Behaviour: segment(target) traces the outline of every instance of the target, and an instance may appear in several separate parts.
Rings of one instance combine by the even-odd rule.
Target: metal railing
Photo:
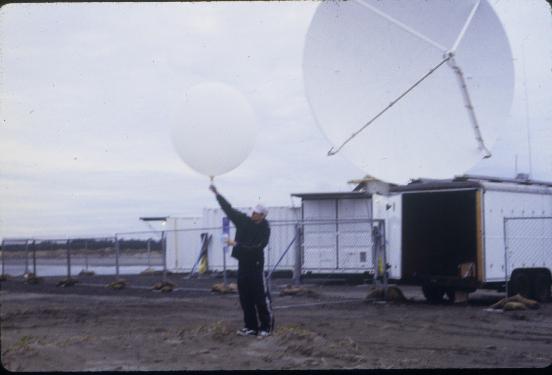
[[[218,227],[117,233],[112,237],[89,238],[49,239],[25,238],[2,240],[2,275],[21,275],[31,271],[36,276],[65,275],[69,278],[92,273],[115,276],[117,280],[123,274],[137,274],[146,272],[161,273],[163,282],[167,280],[167,272],[184,273],[188,276],[205,272],[222,272],[226,278],[226,272],[238,269],[238,262],[224,251],[223,225]],[[277,221],[270,222],[271,236],[265,251],[265,269],[270,280],[277,271],[290,272],[293,284],[298,285],[305,274],[371,274],[377,282],[386,284],[386,261],[384,224],[382,220],[360,219]],[[230,224],[229,237],[235,237],[235,228]]]
[[[504,220],[504,263],[506,294],[508,295],[508,283],[514,270],[518,268],[552,268],[552,217],[506,217]]]

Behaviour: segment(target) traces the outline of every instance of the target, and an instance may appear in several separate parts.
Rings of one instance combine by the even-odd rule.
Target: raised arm
[[[223,196],[219,194],[215,186],[214,185],[210,185],[209,189],[214,193],[219,204],[222,209],[228,217],[234,224],[236,227],[243,224],[250,220],[250,219],[246,214],[234,209],[231,205]]]

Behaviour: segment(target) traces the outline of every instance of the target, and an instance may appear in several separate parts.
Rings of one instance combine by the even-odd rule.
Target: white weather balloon
[[[196,171],[204,175],[212,177],[225,173],[239,166],[249,155],[254,145],[257,131],[255,114],[248,100],[241,92],[226,84],[217,82],[208,82],[194,86],[185,92],[185,96],[172,120],[171,133],[174,146],[179,155],[186,164]]]
[[[324,1],[317,8],[306,36],[303,64],[305,88],[310,106],[317,123],[334,147],[328,154],[340,152],[367,173],[387,182],[404,183],[415,177],[450,178],[467,170],[483,157],[491,155],[489,151],[501,127],[508,118],[512,100],[514,80],[512,59],[508,40],[501,23],[486,0],[408,0],[398,1],[356,0],[352,1]]]

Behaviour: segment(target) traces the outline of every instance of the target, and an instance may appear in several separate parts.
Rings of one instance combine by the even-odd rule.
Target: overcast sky
[[[318,2],[224,2],[144,4],[11,4],[0,9],[0,237],[102,235],[146,229],[139,216],[200,216],[204,207],[216,207],[207,178],[188,168],[176,155],[169,136],[168,111],[191,86],[206,81],[221,81],[240,89],[250,101],[259,119],[259,133],[254,149],[247,160],[236,169],[215,179],[220,191],[236,206],[251,206],[260,201],[270,206],[290,206],[292,192],[348,191],[354,187],[346,182],[366,175],[341,156],[326,157],[330,145],[318,129],[307,103],[302,79],[302,57],[304,37]],[[490,0],[506,29],[514,57],[516,84],[511,126],[502,133],[494,147],[492,158],[476,165],[469,173],[514,177],[515,158],[518,154],[518,172],[529,172],[527,129],[531,136],[531,176],[536,179],[552,181],[552,14],[545,0]],[[208,138],[199,141],[210,147]]]

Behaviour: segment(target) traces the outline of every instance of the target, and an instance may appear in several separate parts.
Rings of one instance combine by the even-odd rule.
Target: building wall
[[[173,271],[185,269],[190,270],[199,254],[201,244],[200,237],[198,228],[202,226],[201,218],[191,218],[168,217],[165,225],[166,235],[167,257],[167,268]]]
[[[372,198],[373,206],[373,218],[384,220],[385,226],[385,233],[387,262],[391,267],[389,270],[389,275],[391,279],[400,279],[402,275],[402,194],[397,194],[386,196],[374,194]]]
[[[299,220],[300,209],[291,207],[268,207],[269,212],[267,218],[271,228],[271,234],[269,243],[265,249],[265,265],[268,270],[280,257],[295,234],[294,227],[295,222]],[[205,227],[216,227],[209,252],[209,270],[223,270],[223,260],[222,219],[225,215],[223,211],[219,208],[213,209],[204,209],[203,216],[203,222]],[[289,251],[280,264],[278,269],[293,269],[294,260],[292,247]],[[230,249],[228,249],[226,260],[227,269],[237,269],[237,260],[230,256]],[[252,207],[236,208],[250,216],[253,209]],[[235,229],[232,223],[230,225],[230,238],[234,238],[235,234]]]
[[[222,220],[225,215],[221,208],[205,208],[201,218],[168,218],[167,223],[167,265],[169,270],[183,272],[187,272],[191,270],[200,253],[201,247],[201,233],[207,233],[211,235],[208,252],[208,270],[213,271],[219,271],[223,270],[224,260],[222,230]],[[271,236],[269,244],[265,249],[265,263],[268,269],[278,260],[295,234],[294,225],[299,218],[300,209],[289,207],[268,207],[269,211],[267,218],[271,227]],[[294,260],[293,253],[293,248],[283,259],[278,269],[293,269]],[[230,256],[231,248],[227,248],[226,257],[226,267],[230,270],[237,270],[237,260]],[[236,208],[249,215],[252,211],[252,207]],[[230,223],[230,239],[235,237],[235,227]]]
[[[371,199],[367,198],[354,199],[342,198],[333,198],[329,199],[302,199],[302,215],[304,222],[303,271],[319,273],[336,272],[363,272],[373,268],[371,242],[371,227],[369,223],[340,223],[340,220],[355,219],[372,219]],[[315,223],[320,220],[331,221],[323,223]]]

